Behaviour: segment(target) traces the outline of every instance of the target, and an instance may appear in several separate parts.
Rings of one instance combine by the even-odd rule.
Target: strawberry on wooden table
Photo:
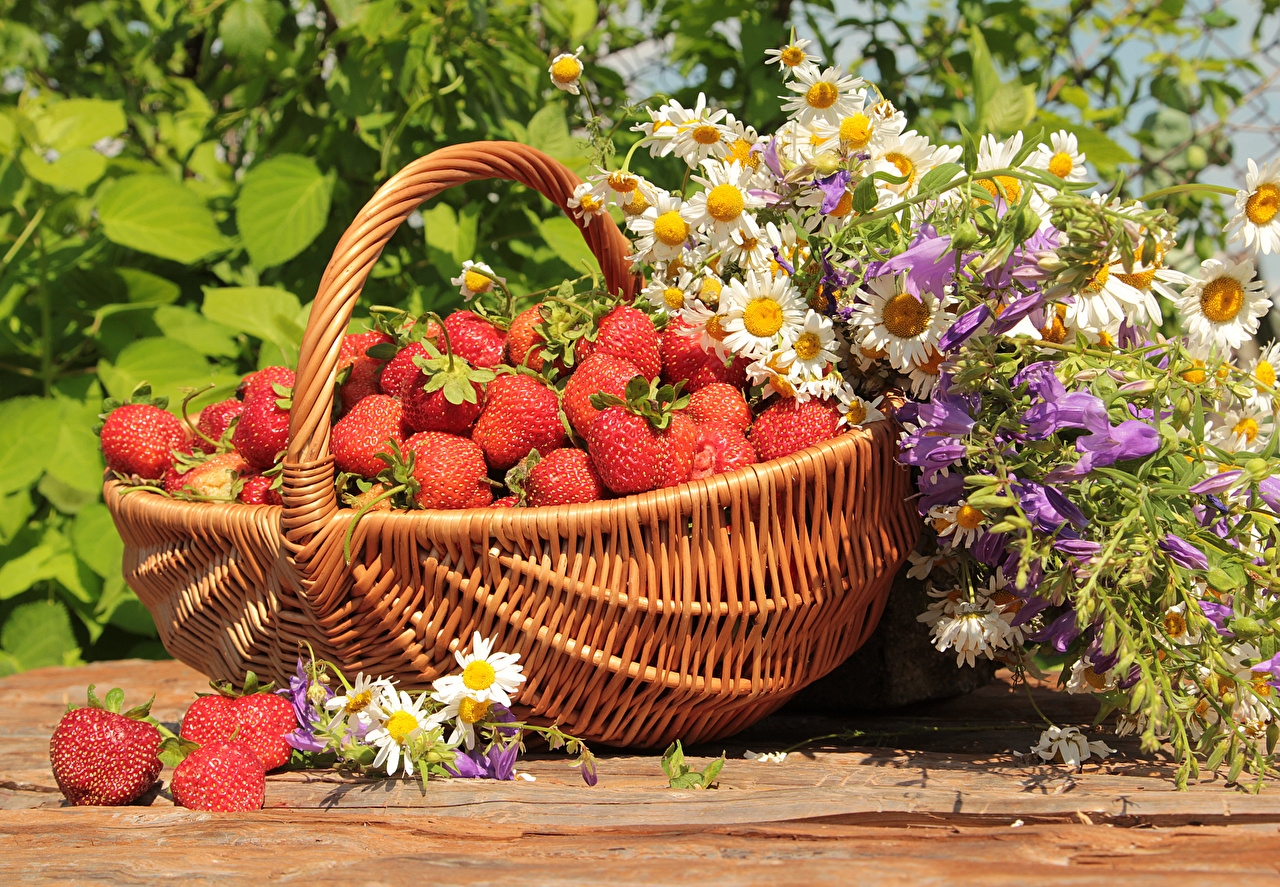
[[[265,769],[254,749],[244,742],[216,740],[190,751],[174,771],[171,787],[175,803],[192,810],[216,812],[245,812],[261,809],[265,799]]]
[[[152,786],[163,768],[159,753],[162,737],[156,726],[148,722],[150,702],[120,713],[123,691],[115,688],[107,694],[104,702],[98,699],[91,684],[87,693],[88,705],[68,711],[60,720],[50,740],[50,759],[52,771],[61,791],[72,805],[126,805],[137,799]]]
[[[287,764],[293,749],[284,737],[298,727],[292,705],[288,699],[259,687],[256,675],[249,671],[242,689],[238,691],[225,684],[211,684],[217,693],[201,696],[190,705],[182,720],[179,737],[202,746],[234,738],[249,747],[268,771]]]
[[[174,462],[174,450],[186,446],[188,438],[187,430],[178,418],[166,410],[167,398],[151,399],[149,386],[143,385],[136,389],[130,399],[123,403],[108,399],[104,404],[103,424],[99,431],[102,450],[107,467],[121,475],[147,481],[160,481]]]

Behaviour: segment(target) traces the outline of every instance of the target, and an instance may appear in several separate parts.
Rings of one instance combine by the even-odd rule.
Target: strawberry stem
[[[211,390],[215,387],[215,383],[210,383],[201,388],[188,390],[181,404],[181,411],[184,422],[197,436],[217,449],[222,448],[222,442],[214,440],[199,429],[197,422],[192,422],[189,413],[189,405],[196,397]]]
[[[428,311],[422,316],[434,320],[441,330],[445,344],[446,354],[448,361],[447,371],[451,373],[454,371],[454,357],[451,345],[451,340],[443,319],[436,313],[432,311]]]
[[[343,549],[344,555],[344,563],[349,564],[351,560],[350,547],[355,528],[360,518],[368,512],[376,505],[394,495],[407,489],[407,484],[402,484],[391,488],[378,495],[363,506],[352,518],[348,526],[344,539]]]

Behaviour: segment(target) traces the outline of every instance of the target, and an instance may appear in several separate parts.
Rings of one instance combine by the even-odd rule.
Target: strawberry
[[[367,350],[372,347],[393,342],[393,337],[379,330],[372,330],[362,333],[346,335],[341,345],[337,369],[342,412],[346,415],[363,397],[380,393],[379,376],[386,361],[366,355]]]
[[[149,389],[142,386],[134,394],[134,401],[118,405],[111,401],[106,402],[107,413],[100,431],[101,446],[107,467],[121,475],[151,481],[160,481],[175,461],[173,450],[186,446],[187,430],[178,418],[155,404],[147,402],[135,402],[137,398],[149,399]]]
[[[369,484],[365,482],[360,485],[369,487],[354,495],[348,495],[344,497],[346,504],[358,511],[366,510],[381,511],[391,510],[392,504],[389,498],[378,499],[387,489],[386,485],[382,483]]]
[[[239,493],[239,478],[250,471],[248,464],[239,453],[232,451],[204,458],[180,456],[170,474],[166,474],[166,490],[184,497],[215,501],[234,501]]]
[[[755,448],[738,427],[714,420],[699,424],[695,444],[691,479],[703,478],[719,473],[733,471],[756,462]]]
[[[214,453],[222,442],[224,436],[231,425],[239,416],[243,409],[243,402],[235,398],[230,398],[208,406],[201,410],[196,426],[198,434],[195,444],[206,453]]]
[[[834,437],[839,433],[839,411],[836,404],[829,399],[812,398],[803,403],[789,398],[775,402],[759,415],[751,429],[750,439],[754,446],[760,461],[767,461],[788,455]]]
[[[489,321],[470,311],[460,310],[454,312],[444,319],[444,326],[450,340],[453,352],[467,360],[472,366],[487,368],[495,367],[502,363],[507,334]]]
[[[593,354],[603,353],[626,359],[632,362],[646,379],[657,378],[662,368],[662,360],[660,351],[661,339],[650,317],[642,311],[627,305],[620,305],[600,319],[594,341],[585,339],[580,342],[579,359],[584,360]]]
[[[161,735],[155,726],[145,720],[149,715],[150,702],[123,713],[119,711],[123,693],[116,688],[107,694],[105,704],[99,701],[91,684],[88,689],[88,706],[70,710],[62,716],[50,739],[50,759],[52,772],[63,795],[73,806],[92,805],[117,806],[131,803],[149,789],[161,772],[162,764],[159,755]]]
[[[588,454],[580,449],[562,448],[550,452],[544,457],[539,456],[536,451],[530,454],[527,460],[508,474],[508,487],[522,490],[527,506],[536,507],[592,502],[604,497],[604,489],[598,473]]]
[[[402,390],[405,424],[412,432],[437,431],[463,436],[468,436],[482,410],[484,402],[484,386],[496,376],[491,370],[472,367],[468,361],[448,350],[451,346],[451,335],[445,337],[446,355],[441,356],[431,347],[427,347],[427,355],[414,359],[419,372]]]
[[[416,358],[429,356],[423,342],[411,342],[403,347],[396,355],[387,362],[382,371],[379,382],[382,393],[393,396],[399,396],[404,388],[420,370],[414,362]]]
[[[251,672],[246,677],[242,695],[225,684],[212,684],[219,693],[201,696],[190,705],[182,720],[180,734],[182,739],[205,745],[234,738],[248,746],[268,771],[282,766],[290,759],[293,750],[284,737],[298,727],[291,703],[285,697],[259,689],[256,676]]]
[[[265,797],[265,768],[251,747],[245,742],[215,740],[190,752],[174,771],[171,787],[175,803],[188,809],[215,812],[244,812],[262,809]]]
[[[291,389],[295,384],[295,375],[293,370],[282,366],[269,366],[245,376],[237,389],[237,397],[246,402],[258,394],[272,394],[276,386]]]
[[[260,472],[271,467],[287,446],[291,397],[291,391],[278,383],[269,388],[253,387],[232,435],[232,443],[252,468]]]
[[[492,492],[486,481],[487,470],[483,452],[477,443],[458,436],[435,432],[422,432],[409,437],[404,444],[404,452],[412,454],[412,475],[419,489],[412,496],[420,507],[434,509],[455,509],[486,506],[492,502]]]
[[[665,471],[660,487],[668,487],[687,482],[691,474],[699,430],[698,425],[682,411],[677,411],[671,416],[669,426],[662,436],[664,447],[663,459]]]
[[[540,353],[545,340],[538,328],[542,325],[544,320],[541,313],[542,303],[523,311],[514,318],[508,331],[506,342],[507,358],[509,363],[514,366],[524,366],[539,373],[544,367],[544,359]]]
[[[378,458],[378,454],[392,454],[391,442],[404,443],[402,402],[385,394],[374,394],[361,399],[351,411],[333,426],[330,448],[338,470],[370,478],[375,477],[387,467],[387,462]]]
[[[617,494],[640,493],[687,479],[692,460],[692,446],[688,436],[688,426],[677,419],[675,430],[671,431],[673,413],[688,403],[672,386],[659,387],[638,375],[627,385],[625,401],[609,394],[597,394],[592,403],[602,411],[590,423],[586,437],[591,458],[605,486]]]
[[[559,413],[559,400],[555,391],[533,376],[521,374],[499,376],[488,384],[485,407],[474,427],[472,438],[481,447],[490,466],[501,471],[510,469],[533,449],[545,452],[560,448],[565,442],[565,430]]]
[[[508,495],[494,500],[488,507],[493,508],[499,508],[518,507],[520,504],[520,497],[515,495]]]
[[[243,484],[239,496],[240,503],[254,505],[282,505],[282,499],[279,492],[275,487],[273,479],[256,473],[243,478]]]
[[[691,417],[700,424],[711,422],[719,422],[735,428],[744,434],[750,427],[753,417],[752,413],[740,389],[730,384],[721,382],[713,382],[702,387],[691,393],[688,411]]]
[[[722,382],[741,388],[745,386],[747,361],[737,356],[729,364],[714,354],[703,349],[698,339],[687,335],[691,327],[680,318],[672,318],[664,328],[661,339],[662,379],[670,385],[683,381],[688,392],[693,393],[711,383]]]
[[[563,408],[571,426],[578,435],[585,437],[586,431],[598,411],[590,402],[591,396],[602,392],[623,398],[628,382],[640,373],[635,364],[625,359],[606,354],[594,354],[583,361],[565,384],[563,396]]]

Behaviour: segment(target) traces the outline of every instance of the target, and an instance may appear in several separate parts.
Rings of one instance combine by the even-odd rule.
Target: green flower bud
[[[1238,617],[1231,620],[1229,624],[1230,629],[1237,637],[1248,638],[1258,637],[1262,632],[1262,628],[1258,621],[1250,617]]]
[[[838,153],[832,151],[828,151],[815,156],[812,163],[816,174],[820,177],[825,178],[833,174],[839,169],[842,159]]]
[[[958,225],[952,236],[951,244],[954,249],[964,251],[970,249],[979,242],[981,236],[975,224],[968,219]]]
[[[1261,481],[1269,477],[1272,473],[1271,468],[1268,462],[1261,458],[1254,458],[1247,461],[1244,466],[1245,471],[1249,474],[1252,479],[1256,481]]]

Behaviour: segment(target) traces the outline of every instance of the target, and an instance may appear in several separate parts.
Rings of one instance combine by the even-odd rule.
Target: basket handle
[[[449,146],[412,162],[387,181],[366,204],[339,241],[322,278],[302,341],[290,417],[289,441],[282,484],[287,536],[294,545],[305,542],[338,509],[329,450],[336,367],[342,340],[363,285],[390,237],[418,206],[451,186],[492,177],[517,181],[540,192],[571,217],[567,203],[581,180],[563,164],[535,149],[515,142],[489,141]],[[585,226],[576,222],[602,270],[609,291],[633,297],[639,282],[626,259],[630,245],[611,219],[601,215]]]

